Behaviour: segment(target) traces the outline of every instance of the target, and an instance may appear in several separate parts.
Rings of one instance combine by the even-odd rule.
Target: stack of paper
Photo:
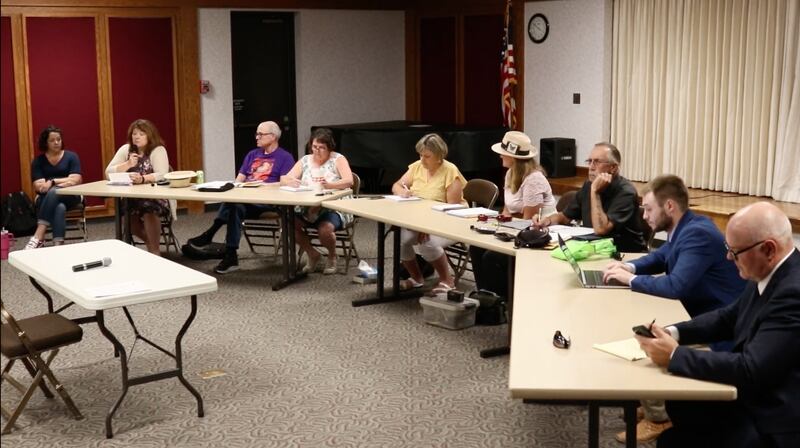
[[[106,183],[109,185],[132,185],[132,181],[128,172],[115,172],[113,173],[109,173],[109,178],[110,180]]]
[[[641,349],[638,341],[634,338],[629,338],[623,340],[611,342],[603,344],[593,344],[593,348],[622,358],[631,361],[635,361],[647,357],[646,353]]]
[[[258,187],[264,184],[262,181],[251,181],[247,182],[234,182],[235,187],[242,188],[253,188]]]
[[[281,190],[293,192],[297,192],[312,191],[311,187],[303,185],[302,185],[298,187],[285,186],[281,186],[280,189]]]
[[[232,182],[230,181],[210,181],[212,182],[207,182],[200,184],[196,184],[191,187],[191,189],[196,190],[203,188],[207,188],[216,189],[222,188],[225,184],[230,183]]]
[[[433,210],[440,211],[446,211],[451,210],[462,209],[467,208],[467,206],[462,204],[455,204],[443,203],[445,204],[441,204],[435,205],[431,207]]]
[[[404,197],[396,195],[387,195],[383,197],[397,202],[414,201],[422,199],[416,196]]]
[[[480,215],[485,215],[491,217],[496,216],[500,213],[498,211],[482,207],[475,207],[473,208],[467,208],[454,210],[450,210],[446,212],[449,215],[466,218],[476,217]]]

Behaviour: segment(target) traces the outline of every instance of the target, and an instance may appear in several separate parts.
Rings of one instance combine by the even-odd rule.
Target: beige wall
[[[538,146],[540,138],[553,137],[576,138],[578,165],[582,165],[594,143],[608,139],[610,130],[611,40],[611,0],[574,0],[565,1],[529,2],[525,4],[525,36],[524,55],[525,107],[524,130]],[[548,18],[550,26],[549,36],[542,44],[535,44],[527,38],[527,23],[534,13],[542,13]],[[572,93],[581,93],[581,105],[572,104]]]

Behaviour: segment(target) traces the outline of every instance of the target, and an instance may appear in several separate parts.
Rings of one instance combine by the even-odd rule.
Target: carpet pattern
[[[408,447],[570,447],[587,445],[587,409],[579,406],[530,405],[510,399],[507,385],[508,357],[480,359],[478,350],[504,344],[507,326],[475,327],[456,332],[424,324],[420,307],[415,300],[356,308],[349,301],[374,295],[374,287],[351,284],[350,276],[313,274],[305,280],[273,293],[270,286],[282,275],[278,259],[251,253],[243,240],[239,253],[242,270],[219,277],[219,291],[199,296],[199,314],[183,341],[185,376],[199,390],[205,401],[205,418],[198,418],[195,400],[175,379],[131,387],[114,420],[115,438],[105,440],[103,419],[120,392],[119,363],[110,344],[93,324],[85,325],[82,343],[63,349],[54,362],[53,369],[73,398],[86,419],[73,421],[60,399],[47,400],[37,391],[17,423],[22,428],[2,437],[3,447]],[[189,311],[189,300],[173,300],[130,308],[141,334],[168,348]],[[18,318],[46,312],[46,302],[21,273],[2,260],[2,300]],[[131,376],[170,366],[170,358],[144,344],[137,344],[130,362]],[[620,408],[601,409],[601,447],[621,447],[612,434],[624,429]],[[358,223],[356,242],[360,253],[374,265],[376,253],[376,224],[363,220]],[[181,215],[174,227],[182,241],[200,233],[213,220],[213,212],[200,215]],[[128,348],[134,336],[121,310],[107,312],[107,324]],[[91,240],[114,237],[111,221],[91,221],[89,231]],[[217,261],[191,261],[169,253],[168,257],[204,272],[212,272]],[[19,393],[4,381],[1,401],[8,408],[19,399]],[[220,369],[227,374],[204,380],[200,373]],[[64,313],[68,318],[89,314],[74,306]],[[18,380],[28,380],[25,370],[15,367],[12,373]],[[20,250],[27,240],[22,238],[14,246]],[[461,289],[471,289],[470,281],[462,281]],[[66,301],[56,295],[57,305]]]

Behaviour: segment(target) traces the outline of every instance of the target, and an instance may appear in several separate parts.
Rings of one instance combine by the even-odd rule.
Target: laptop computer
[[[613,288],[620,289],[629,288],[629,286],[612,279],[609,283],[603,283],[603,271],[595,270],[582,270],[563,239],[559,233],[558,235],[559,245],[567,260],[571,265],[578,277],[581,283],[584,288]]]

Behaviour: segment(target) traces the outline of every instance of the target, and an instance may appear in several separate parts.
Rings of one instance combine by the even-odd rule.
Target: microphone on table
[[[109,257],[105,257],[101,260],[93,261],[72,266],[73,272],[77,272],[84,271],[95,268],[108,266],[111,264],[111,260]]]

